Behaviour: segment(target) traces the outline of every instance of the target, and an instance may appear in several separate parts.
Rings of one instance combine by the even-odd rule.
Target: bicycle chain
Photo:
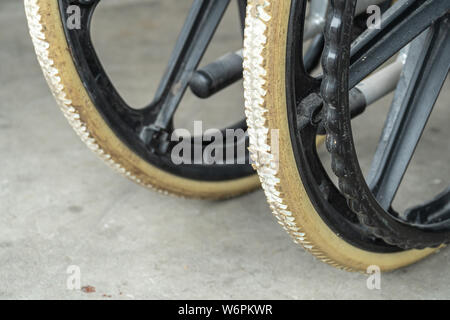
[[[412,237],[412,225],[401,225],[400,220],[392,215],[387,217],[378,215],[373,203],[369,199],[372,195],[370,190],[360,186],[366,185],[357,160],[354,156],[354,148],[351,127],[346,125],[345,117],[349,115],[348,104],[348,85],[348,76],[351,38],[354,10],[357,0],[331,0],[325,32],[325,46],[322,59],[323,71],[323,79],[321,89],[322,98],[324,102],[323,119],[327,135],[326,144],[328,151],[331,155],[333,171],[338,178],[339,188],[346,198],[350,208],[357,216],[361,224],[365,226],[376,236],[388,243],[406,249],[423,249],[429,247],[437,247],[444,244],[442,240],[428,235],[421,237]]]

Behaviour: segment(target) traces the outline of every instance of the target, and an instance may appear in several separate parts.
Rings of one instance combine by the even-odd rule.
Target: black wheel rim
[[[239,159],[237,152],[234,153],[235,159],[234,163],[194,164],[174,164],[169,153],[176,143],[169,142],[162,153],[149,146],[142,138],[143,129],[157,120],[160,109],[150,107],[140,110],[131,108],[122,98],[113,85],[103,67],[92,42],[90,32],[91,22],[95,9],[101,0],[82,0],[78,1],[66,0],[58,0],[64,29],[73,60],[83,84],[96,108],[106,122],[123,143],[143,159],[157,168],[181,177],[201,181],[226,181],[245,177],[255,174],[249,163],[249,156],[247,151],[248,141],[247,135],[242,139],[246,141],[235,141],[235,151],[238,144],[245,146],[245,160]],[[79,5],[81,12],[81,28],[72,30],[67,27],[66,22],[69,18],[68,7],[74,4]],[[208,146],[210,142],[204,142],[202,138],[193,138],[191,139],[192,149],[199,147],[203,150]],[[246,131],[246,121],[242,121],[228,129],[241,129]],[[169,133],[173,130],[172,118],[169,118],[167,126]],[[216,9],[216,16],[221,14],[220,9]],[[198,6],[202,2],[196,1]]]

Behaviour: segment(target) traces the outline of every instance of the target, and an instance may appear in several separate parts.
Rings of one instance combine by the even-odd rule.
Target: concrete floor
[[[177,298],[226,299],[365,299],[450,298],[450,251],[445,250],[416,265],[382,276],[381,290],[367,290],[365,276],[336,270],[318,261],[293,243],[272,217],[261,191],[228,201],[218,202],[187,200],[164,196],[141,188],[111,171],[88,150],[69,127],[53,101],[34,56],[27,30],[21,0],[2,0],[0,4],[0,165],[0,299],[110,299]],[[176,0],[154,0],[114,1],[110,0],[96,19],[98,30],[93,34],[107,69],[125,97],[138,106],[146,103],[155,87],[189,3]],[[450,179],[448,129],[450,89],[447,82],[401,193],[399,206],[410,205],[441,190]],[[205,120],[212,126],[223,125],[224,119],[230,122],[243,116],[240,84],[211,101],[201,102],[189,95],[181,109],[177,122],[188,127],[191,119],[200,118],[208,110]],[[358,133],[358,149],[366,167],[377,140],[383,115],[378,110],[388,108],[388,97],[355,122]],[[240,46],[237,18],[232,14],[226,16],[214,45],[208,55],[207,60]],[[72,265],[80,266],[82,286],[95,286],[95,294],[66,289],[67,268]]]

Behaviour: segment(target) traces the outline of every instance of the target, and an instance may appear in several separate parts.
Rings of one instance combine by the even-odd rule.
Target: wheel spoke
[[[450,63],[450,50],[449,21],[448,16],[441,19],[411,43],[406,63],[382,134],[368,178],[368,183],[380,205],[387,211],[392,202],[424,129],[448,72]]]
[[[247,0],[237,0],[238,4],[239,14],[240,21],[241,23],[242,35],[244,35],[245,23],[246,14]]]
[[[382,17],[380,29],[369,29],[353,42],[351,52],[351,63],[349,79],[349,87],[352,88],[377,68],[431,25],[433,21],[436,21],[450,10],[450,1],[446,0],[398,0]]]
[[[168,67],[156,93],[155,98],[151,104],[143,110],[145,117],[145,122],[140,134],[142,140],[147,144],[150,142],[155,134],[168,128],[175,112],[188,86],[192,75],[198,66],[221,20],[230,0],[195,0],[192,6],[188,16],[170,59]],[[155,121],[155,113],[158,114]]]
[[[309,40],[322,33],[325,22],[326,15],[328,7],[328,0],[315,0],[310,2],[310,7],[308,15],[305,21],[303,41]]]

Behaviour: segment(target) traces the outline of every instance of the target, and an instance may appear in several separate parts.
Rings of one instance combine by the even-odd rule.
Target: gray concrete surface
[[[450,251],[445,250],[416,265],[382,276],[382,289],[373,291],[366,289],[366,276],[336,270],[318,261],[295,245],[273,219],[261,191],[229,201],[217,202],[186,200],[165,196],[143,189],[114,173],[88,151],[68,125],[53,101],[36,61],[28,35],[21,0],[2,0],[0,6],[0,298],[5,299],[101,299],[184,298],[221,299],[225,298],[282,299],[365,299],[450,298]],[[96,19],[95,39],[105,60],[105,65],[124,96],[137,106],[147,102],[157,82],[189,3],[176,0],[139,0],[133,1],[110,1]],[[406,206],[427,198],[443,188],[450,179],[448,133],[450,90],[447,82],[401,193],[399,205]],[[188,126],[191,120],[202,117],[213,127],[243,116],[240,84],[211,101],[201,102],[188,95],[177,120],[179,124]],[[358,150],[366,167],[375,147],[383,114],[390,102],[387,97],[354,123],[358,132]],[[228,14],[213,47],[208,54],[208,60],[240,45],[236,16]],[[67,268],[71,265],[80,266],[82,286],[95,286],[96,293],[66,290]]]

